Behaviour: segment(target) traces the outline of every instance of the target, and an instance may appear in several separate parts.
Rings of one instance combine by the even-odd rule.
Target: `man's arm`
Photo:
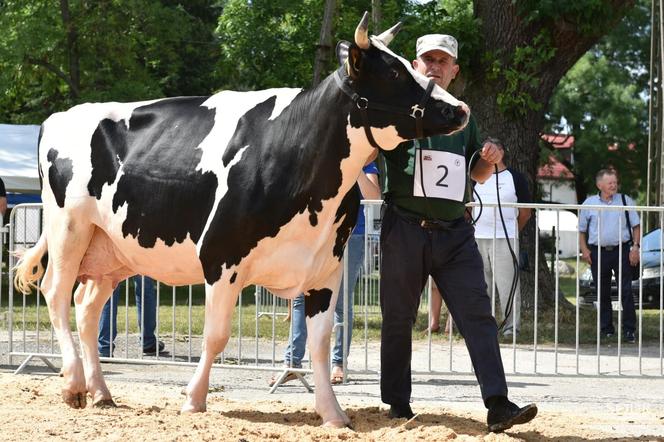
[[[358,178],[358,183],[363,199],[373,200],[377,200],[381,199],[381,191],[379,185],[378,179],[378,175],[371,173],[361,173]]]
[[[532,209],[530,208],[519,208],[518,211],[517,221],[518,225],[518,230],[521,231],[531,217],[532,215]]]
[[[586,233],[584,232],[579,232],[579,246],[583,260],[590,264],[591,264],[591,259],[590,250],[587,244],[586,237]]]
[[[1,227],[2,218],[6,212],[7,208],[7,198],[3,196],[4,197],[0,197],[0,225]]]
[[[374,149],[367,159],[364,165],[366,165],[365,166],[369,164],[373,161],[375,161],[378,156],[379,150],[378,148],[374,148]]]
[[[632,228],[633,245],[630,249],[629,256],[630,264],[635,265],[639,262],[640,258],[640,225],[637,225]]]
[[[496,144],[490,141],[484,142],[484,144],[480,152],[480,157],[471,171],[471,177],[475,182],[483,183],[488,179],[489,179],[494,172],[495,168],[494,166],[502,160],[504,153]]]

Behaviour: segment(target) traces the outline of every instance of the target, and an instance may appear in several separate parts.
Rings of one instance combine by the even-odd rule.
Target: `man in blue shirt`
[[[600,289],[600,325],[602,334],[609,339],[615,332],[613,323],[612,306],[610,294],[612,273],[622,288],[623,329],[625,342],[635,343],[635,333],[636,319],[634,303],[631,288],[631,265],[636,265],[639,261],[640,233],[640,220],[635,210],[628,211],[629,219],[632,229],[631,236],[627,223],[625,210],[581,210],[579,214],[579,237],[582,259],[590,264],[593,279]],[[623,196],[617,192],[618,182],[616,171],[611,169],[601,169],[596,176],[596,184],[599,190],[599,194],[588,197],[582,205],[617,206],[623,205]],[[634,202],[630,197],[625,195],[626,205],[633,206]],[[598,260],[601,267],[598,280]],[[622,279],[620,278],[619,265],[622,269]]]

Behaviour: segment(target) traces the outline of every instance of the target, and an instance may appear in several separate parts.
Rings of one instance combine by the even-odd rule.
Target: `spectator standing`
[[[612,275],[622,289],[622,325],[625,342],[635,343],[636,314],[631,286],[632,277],[630,265],[638,264],[640,257],[640,220],[635,210],[627,211],[632,228],[631,237],[627,223],[625,210],[598,210],[586,209],[579,212],[579,244],[583,260],[590,264],[593,280],[600,291],[600,329],[605,338],[611,338],[615,333],[610,292]],[[618,191],[618,179],[616,171],[612,169],[601,169],[596,176],[596,183],[599,193],[588,197],[582,205],[594,205],[610,207],[623,205],[623,197]],[[634,206],[634,202],[629,196],[624,195],[627,206]],[[622,267],[622,273],[618,270]]]
[[[520,331],[520,290],[517,278],[512,308],[508,310],[510,294],[518,267],[510,250],[511,244],[515,257],[519,257],[518,235],[531,217],[532,209],[504,207],[484,207],[481,213],[477,206],[474,210],[474,217],[479,216],[475,225],[475,237],[483,260],[484,274],[487,285],[494,281],[505,323],[503,330],[503,336],[509,336]],[[491,175],[487,181],[475,184],[475,190],[483,204],[497,204],[499,195],[501,203],[532,203],[526,178],[520,173],[506,166],[502,159],[498,164],[498,172]],[[497,143],[498,148],[505,150],[501,143]],[[495,257],[494,254],[494,237],[495,239]],[[507,229],[507,238],[504,234]]]
[[[126,284],[133,280],[137,314],[137,320],[142,332],[142,349],[144,355],[157,355],[157,347],[160,354],[164,352],[165,344],[157,340],[154,333],[156,326],[156,298],[155,283],[153,279],[146,276],[136,275],[127,279]],[[98,348],[101,357],[111,357],[115,348],[114,342],[117,335],[117,310],[120,294],[120,284],[113,291],[112,298],[104,306],[101,315],[99,327]]]
[[[0,226],[4,225],[3,224],[3,219],[7,209],[7,196],[5,186],[3,181],[0,177]]]

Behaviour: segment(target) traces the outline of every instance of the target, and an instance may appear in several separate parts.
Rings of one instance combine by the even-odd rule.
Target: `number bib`
[[[464,156],[449,152],[442,151],[417,149],[415,157],[415,167],[413,189],[413,195],[417,197],[424,197],[426,192],[426,197],[437,198],[442,198],[455,201],[463,202],[466,185],[466,165]],[[422,187],[422,181],[424,184],[424,193]],[[422,161],[420,161],[420,155],[422,155]]]

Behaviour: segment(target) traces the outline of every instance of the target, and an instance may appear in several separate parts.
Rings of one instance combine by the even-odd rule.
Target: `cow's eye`
[[[399,72],[395,69],[391,69],[390,74],[390,78],[394,80],[398,79],[399,77]]]

